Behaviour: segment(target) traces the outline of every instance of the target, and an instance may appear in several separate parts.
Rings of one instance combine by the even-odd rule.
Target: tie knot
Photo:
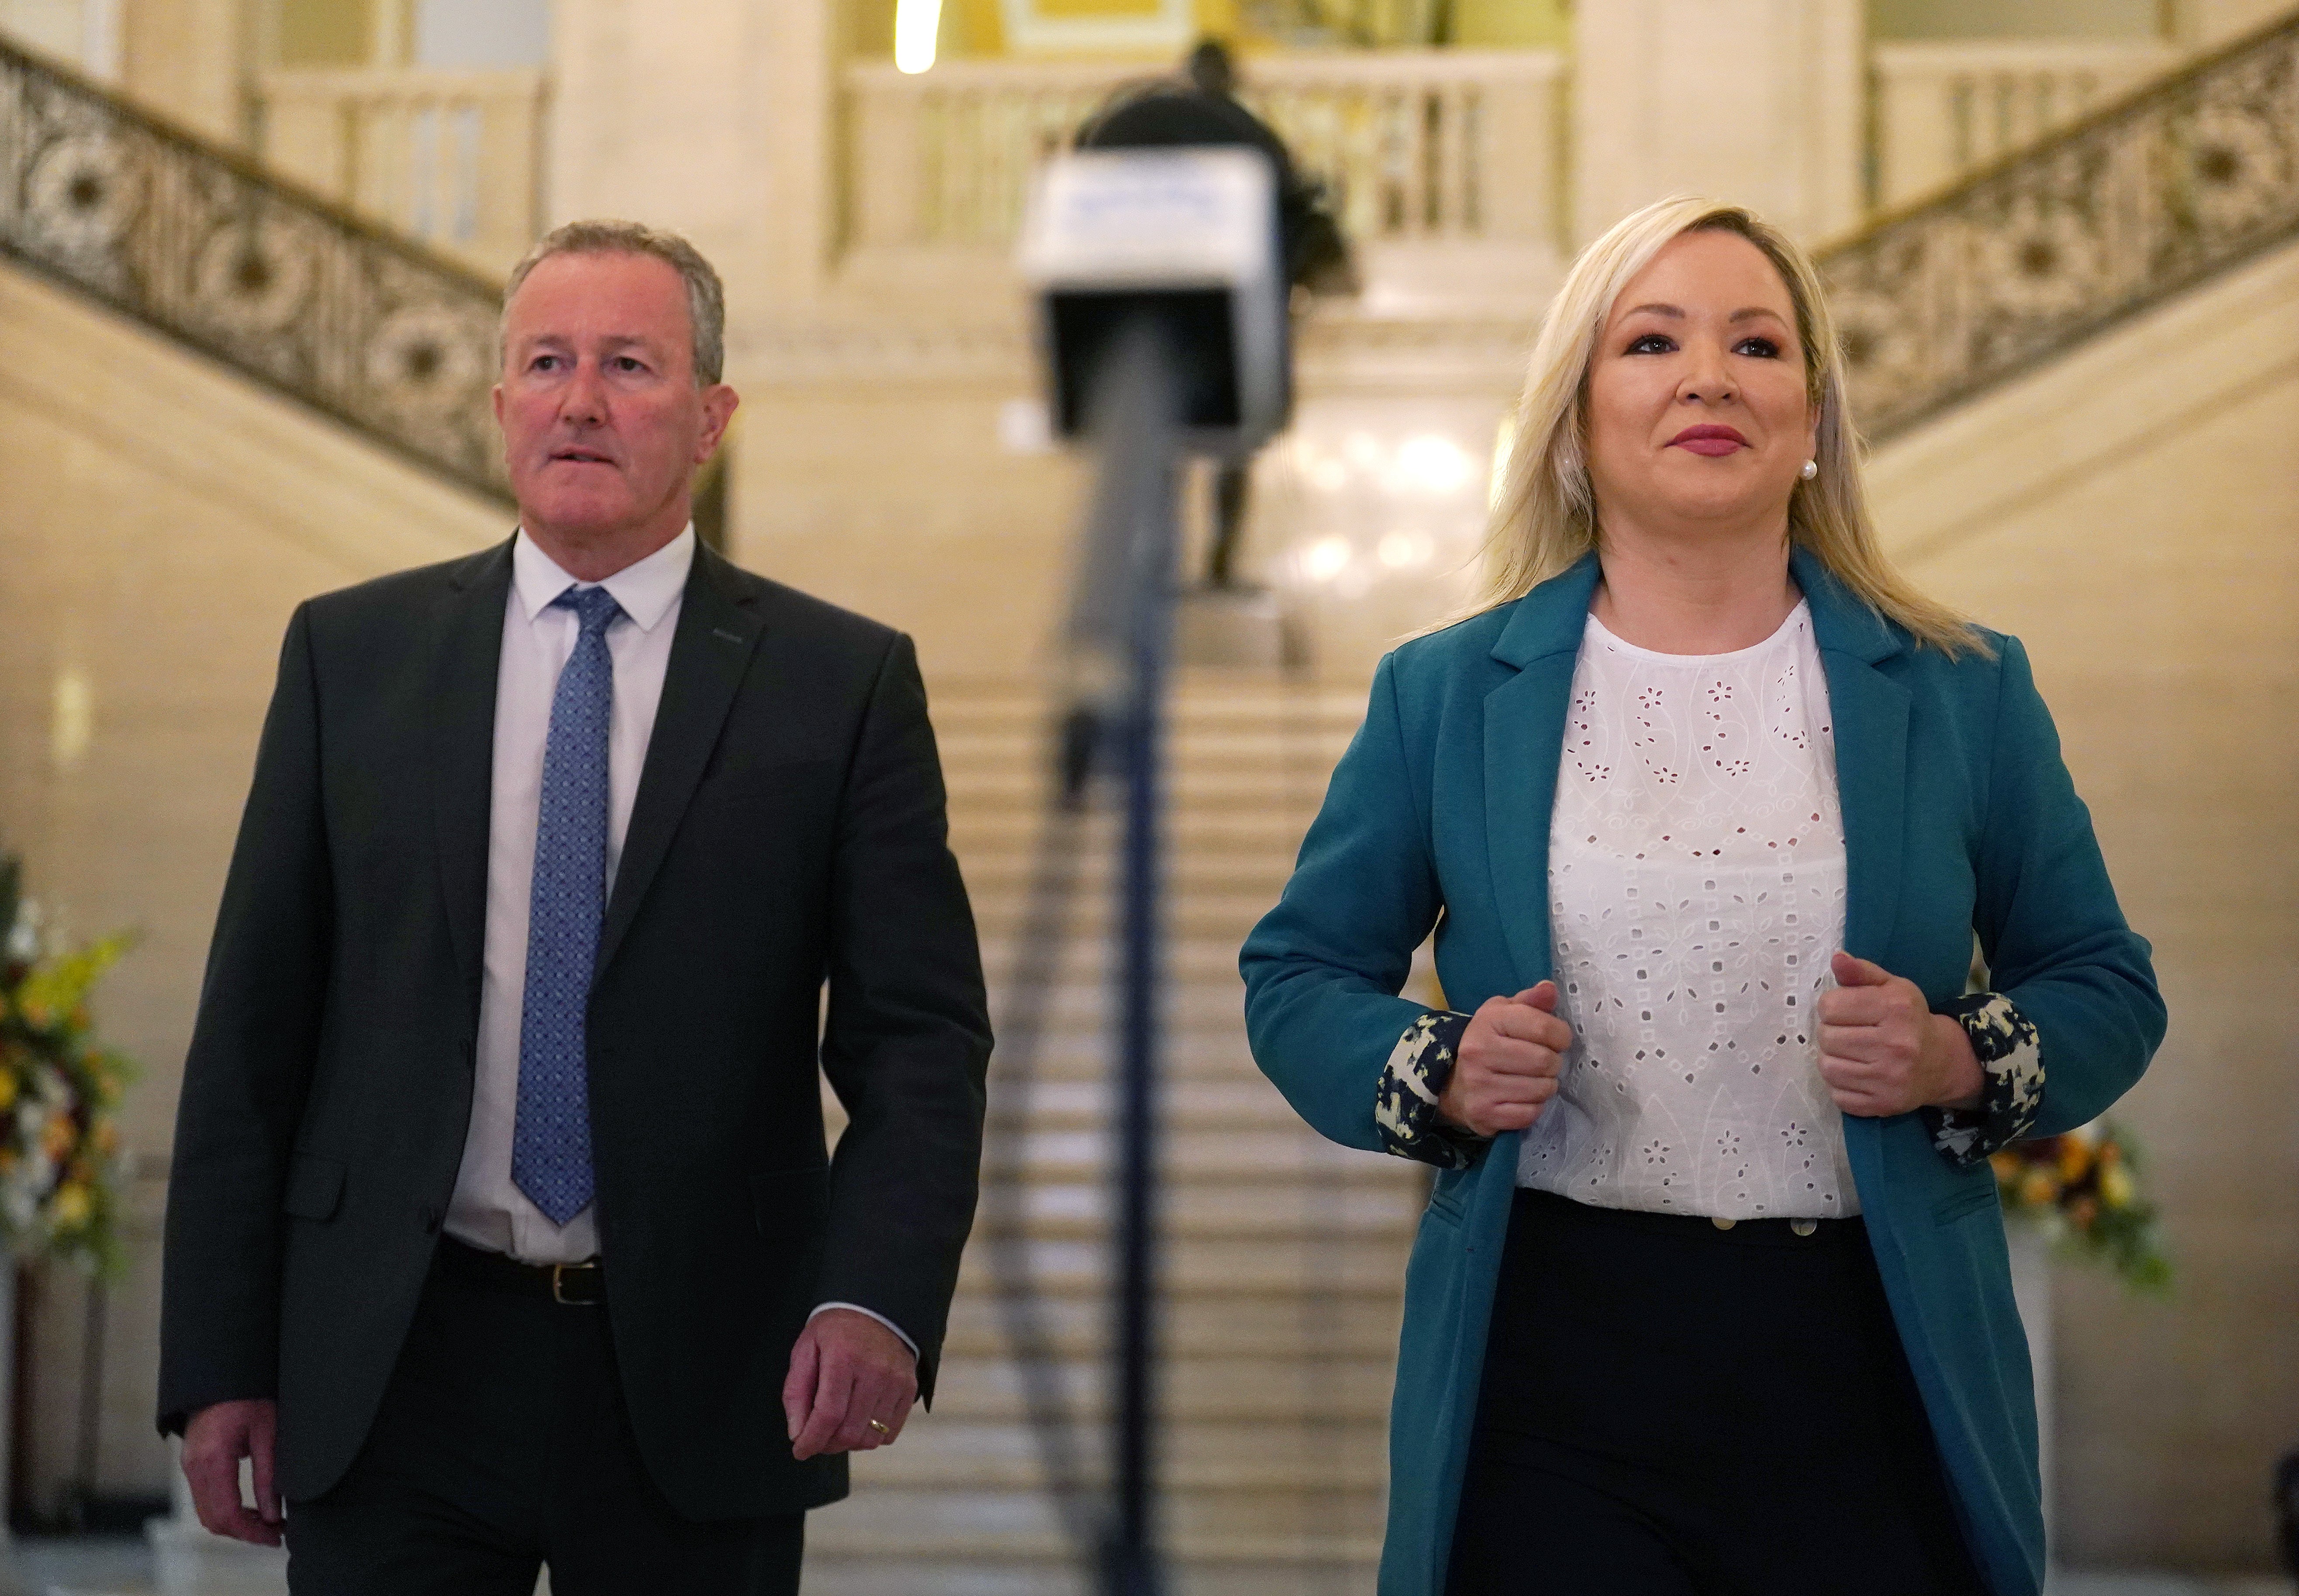
[[[554,605],[568,608],[575,612],[581,631],[585,635],[601,634],[615,616],[623,612],[612,596],[602,585],[586,588],[570,587],[553,600]]]

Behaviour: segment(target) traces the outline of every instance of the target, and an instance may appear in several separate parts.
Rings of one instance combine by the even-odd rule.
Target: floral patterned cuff
[[[1488,1141],[1440,1121],[1436,1104],[1453,1071],[1457,1050],[1470,1021],[1469,1015],[1448,1012],[1431,1012],[1419,1016],[1405,1032],[1390,1056],[1378,1083],[1374,1118],[1384,1152],[1445,1168],[1466,1168]]]
[[[1936,1150],[1958,1166],[1970,1166],[2029,1133],[2039,1113],[2044,1097],[2045,1072],[2037,1030],[2006,996],[1981,991],[1955,999],[1939,1010],[1963,1026],[1982,1071],[1985,1084],[1979,1106],[1970,1109],[1924,1108]]]

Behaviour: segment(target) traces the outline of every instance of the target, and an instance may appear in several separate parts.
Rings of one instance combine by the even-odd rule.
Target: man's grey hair
[[[717,385],[723,376],[725,308],[722,281],[707,259],[685,237],[634,222],[616,219],[583,219],[564,224],[547,234],[512,270],[503,293],[503,315],[506,319],[510,301],[531,272],[544,260],[558,254],[645,254],[666,261],[677,271],[685,287],[693,333],[692,362],[697,387]],[[499,345],[505,342],[499,321]]]

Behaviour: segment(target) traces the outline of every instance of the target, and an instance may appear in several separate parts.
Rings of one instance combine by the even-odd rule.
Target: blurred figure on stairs
[[[1280,249],[1290,283],[1300,294],[1351,294],[1359,285],[1350,252],[1322,182],[1301,176],[1279,135],[1236,98],[1237,81],[1232,57],[1220,41],[1207,37],[1192,48],[1178,75],[1125,86],[1082,128],[1075,141],[1081,149],[1160,148],[1214,145],[1259,149],[1268,160],[1274,178]],[[1213,528],[1205,580],[1215,590],[1238,587],[1237,559],[1248,508],[1251,459],[1245,457],[1221,459],[1215,476]]]

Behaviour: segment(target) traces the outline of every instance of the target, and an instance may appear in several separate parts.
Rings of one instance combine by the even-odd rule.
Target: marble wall
[[[2287,445],[2299,407],[2299,255],[2287,249],[1960,410],[1882,451],[1871,477],[1895,557],[1925,586],[2026,642],[2129,918],[2154,943],[2172,1022],[2158,1063],[2120,1110],[2147,1146],[2179,1280],[2169,1302],[2134,1301],[2095,1273],[2062,1268],[2058,1278],[2061,1554],[2071,1565],[2264,1566],[2270,1560],[2266,1487],[2274,1458],[2299,1443],[2299,1058],[2286,1006],[2299,904],[2299,455]]]
[[[0,376],[0,844],[28,856],[30,888],[62,930],[84,937],[130,927],[142,941],[100,991],[104,1035],[142,1068],[123,1117],[132,1218],[130,1276],[112,1294],[98,1485],[108,1492],[164,1490],[167,1458],[151,1426],[155,1360],[156,1226],[180,1068],[217,900],[286,619],[302,598],[404,566],[447,558],[508,533],[509,512],[441,485],[339,430],[21,274],[0,268],[0,339],[15,355]],[[82,1295],[70,1271],[50,1271],[40,1293],[40,1363],[33,1389],[32,1480],[52,1487],[75,1465]]]

